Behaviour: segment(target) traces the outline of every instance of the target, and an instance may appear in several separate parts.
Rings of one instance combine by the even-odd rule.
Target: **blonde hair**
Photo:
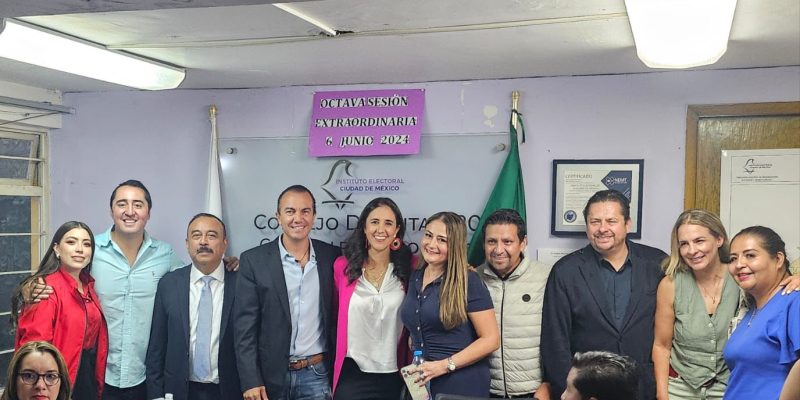
[[[723,225],[719,217],[708,211],[700,209],[690,209],[681,213],[677,219],[671,233],[671,249],[669,257],[662,262],[662,268],[667,276],[672,277],[679,272],[687,271],[688,267],[684,261],[680,254],[680,246],[678,242],[678,230],[681,226],[689,224],[701,226],[707,228],[716,239],[723,238],[723,245],[718,249],[719,260],[723,263],[728,263],[730,255],[730,246],[727,234]]]
[[[466,306],[467,302],[467,285],[468,263],[466,249],[466,224],[460,216],[452,212],[439,212],[428,218],[426,224],[436,220],[445,224],[448,244],[447,258],[443,274],[443,281],[440,289],[439,298],[440,303],[439,312],[440,319],[445,329],[452,329],[466,322],[467,318]],[[423,261],[422,268],[427,267],[427,262]]]

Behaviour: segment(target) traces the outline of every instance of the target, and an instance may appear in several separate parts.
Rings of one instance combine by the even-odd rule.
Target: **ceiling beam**
[[[245,5],[254,5],[280,3],[296,3],[308,0],[3,0],[0,4],[0,15],[9,18],[33,16],[109,12],[188,8],[204,8]]]

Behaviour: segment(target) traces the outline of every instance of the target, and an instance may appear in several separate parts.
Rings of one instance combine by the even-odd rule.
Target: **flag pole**
[[[213,214],[222,219],[222,206],[220,180],[220,167],[218,147],[217,116],[217,106],[212,104],[209,108],[209,119],[211,127],[210,153],[209,156],[209,167],[207,176],[206,199],[206,212]]]
[[[512,99],[512,106],[511,104],[512,114],[512,125],[516,131],[518,128],[518,115],[512,111],[516,111],[517,111],[518,107],[518,103],[520,98],[520,94],[519,91],[514,90],[516,91],[512,91],[511,97]]]

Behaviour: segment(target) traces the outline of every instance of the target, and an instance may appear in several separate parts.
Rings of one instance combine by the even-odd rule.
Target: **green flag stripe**
[[[517,132],[510,122],[510,140],[509,153],[500,171],[498,178],[481,215],[480,221],[470,242],[468,250],[468,257],[471,265],[477,266],[483,263],[485,258],[482,233],[485,220],[490,214],[498,209],[507,208],[516,210],[526,222],[525,194],[517,138]],[[518,117],[518,121],[524,141],[525,135],[521,115],[516,110],[512,110],[512,120],[515,113]]]

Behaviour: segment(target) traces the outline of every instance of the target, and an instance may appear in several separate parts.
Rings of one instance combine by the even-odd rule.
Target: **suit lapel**
[[[583,253],[583,261],[580,266],[580,272],[584,279],[595,302],[600,310],[602,315],[610,326],[616,329],[613,316],[610,308],[610,304],[604,283],[599,273],[597,264],[594,253],[589,245]]]
[[[236,277],[237,277],[235,272],[230,272],[226,270],[224,280],[224,292],[222,312],[219,337],[221,342],[224,337],[230,316],[230,313],[234,300]]]
[[[189,314],[190,300],[189,295],[191,282],[190,279],[192,266],[190,263],[189,268],[185,268],[181,270],[179,280],[181,282],[176,289],[177,300],[180,305],[180,317],[181,325],[184,330],[184,339],[188,350],[190,343],[190,337]]]
[[[646,281],[647,277],[645,268],[642,268],[644,261],[635,256],[629,241],[628,246],[631,263],[628,267],[632,268],[631,285],[631,293],[625,316],[623,321],[621,331],[624,331],[633,316],[636,312],[638,307],[641,302],[640,300],[643,295],[643,293],[649,286]]]
[[[288,290],[287,292],[285,276],[283,270],[283,266],[278,243],[278,240],[281,240],[281,235],[271,243],[274,245],[267,247],[268,254],[267,255],[266,272],[269,276],[269,281],[272,282],[273,288],[280,302],[283,311],[287,320],[291,322],[291,315],[289,305]]]

